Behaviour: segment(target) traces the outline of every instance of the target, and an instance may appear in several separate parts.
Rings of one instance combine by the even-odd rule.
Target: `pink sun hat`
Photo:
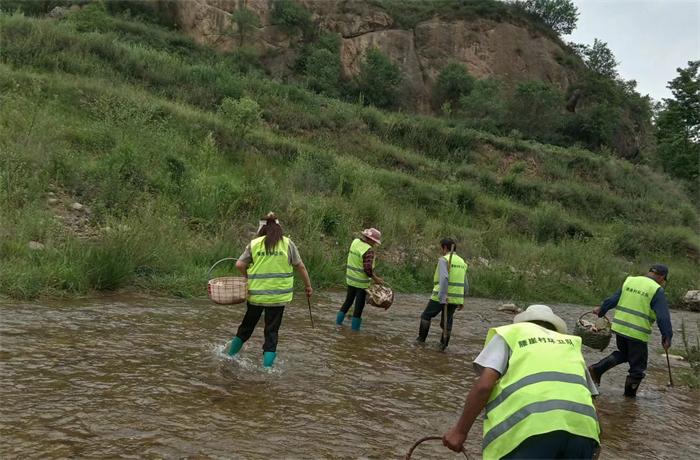
[[[361,234],[365,237],[371,240],[377,244],[381,244],[381,232],[378,230],[374,228],[371,228],[363,230]]]

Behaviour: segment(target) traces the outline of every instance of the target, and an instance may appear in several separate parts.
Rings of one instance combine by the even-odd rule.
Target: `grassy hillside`
[[[384,112],[315,95],[307,90],[268,79],[240,55],[221,56],[157,25],[106,14],[95,4],[63,21],[0,14],[0,293],[19,298],[76,294],[129,287],[171,295],[203,295],[207,268],[218,258],[239,254],[261,215],[275,209],[288,233],[296,240],[316,286],[343,286],[345,248],[358,230],[371,225],[383,230],[385,244],[380,248],[378,271],[398,290],[428,292],[440,237],[456,237],[460,251],[471,263],[472,295],[542,301],[596,302],[617,287],[627,273],[637,272],[656,260],[671,265],[670,296],[675,300],[696,282],[699,269],[698,212],[681,188],[659,173],[609,156],[500,137],[460,127],[456,122]],[[29,249],[30,240],[44,244],[43,249]],[[73,202],[82,203],[88,210],[71,210]]]

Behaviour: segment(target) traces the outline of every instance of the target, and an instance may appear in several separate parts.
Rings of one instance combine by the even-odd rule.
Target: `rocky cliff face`
[[[364,54],[370,47],[376,47],[389,56],[402,70],[406,87],[415,98],[409,105],[428,112],[431,89],[440,70],[450,62],[464,63],[471,74],[479,78],[494,76],[508,83],[531,79],[542,80],[566,90],[575,78],[574,72],[557,61],[567,54],[557,42],[520,25],[483,19],[466,20],[437,17],[418,23],[412,30],[397,27],[390,15],[381,8],[365,0],[296,0],[311,12],[314,22],[321,30],[338,33],[342,37],[341,58],[344,73],[349,77],[357,73]],[[260,17],[261,25],[251,39],[251,44],[263,53],[265,64],[273,74],[282,75],[289,72],[297,52],[294,45],[302,39],[271,22],[271,3],[267,0],[191,0],[177,2],[159,1],[160,7],[166,9],[183,31],[197,41],[224,51],[235,49],[239,44],[237,39],[228,32],[234,30],[231,14],[242,2]]]

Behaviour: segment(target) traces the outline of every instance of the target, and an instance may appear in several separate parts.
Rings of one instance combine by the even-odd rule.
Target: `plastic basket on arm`
[[[218,261],[209,269],[208,274],[209,281],[207,287],[209,298],[215,303],[225,305],[237,304],[245,302],[247,297],[247,278],[230,276],[218,277],[212,278],[211,273],[216,266],[225,261],[237,261],[237,258],[225,258]]]

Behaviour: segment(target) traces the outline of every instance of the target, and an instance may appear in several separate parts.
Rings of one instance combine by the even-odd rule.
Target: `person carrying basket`
[[[367,290],[370,286],[370,280],[382,285],[384,281],[375,271],[375,255],[374,248],[381,244],[381,232],[373,227],[362,231],[361,238],[355,238],[352,242],[348,252],[346,267],[346,281],[347,287],[346,298],[336,316],[336,325],[341,326],[350,308],[354,302],[353,316],[351,322],[351,330],[360,331],[362,320],[361,316],[366,302]]]
[[[667,299],[663,288],[668,280],[668,266],[661,264],[654,264],[644,276],[631,276],[626,278],[621,288],[592,311],[602,318],[608,310],[615,309],[612,325],[612,330],[616,335],[617,350],[589,367],[590,374],[598,385],[603,374],[612,368],[625,362],[629,363],[629,371],[624,388],[624,396],[634,398],[641,382],[645,376],[648,359],[648,342],[652,332],[652,325],[656,321],[661,334],[663,347],[666,351],[670,348],[673,332]]]
[[[270,211],[260,223],[256,238],[249,243],[236,263],[236,268],[248,279],[247,310],[234,338],[228,343],[226,352],[230,356],[236,355],[252,334],[263,312],[265,316],[263,355],[263,367],[272,367],[275,359],[278,340],[278,334],[285,306],[291,302],[293,297],[293,268],[298,271],[304,281],[306,297],[312,297],[313,291],[308,273],[295,244],[287,237],[283,236],[282,229],[275,214]]]

